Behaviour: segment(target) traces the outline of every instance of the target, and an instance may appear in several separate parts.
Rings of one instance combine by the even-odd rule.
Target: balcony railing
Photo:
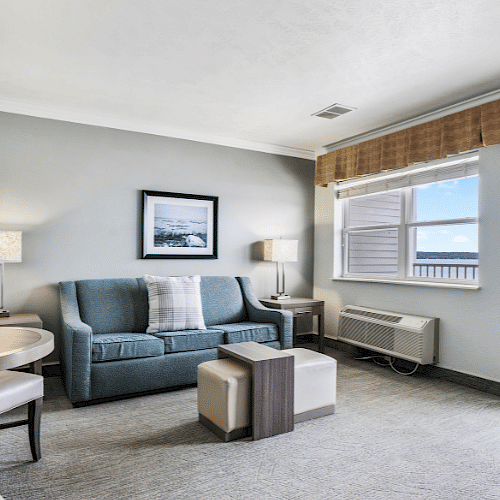
[[[413,263],[413,276],[418,277],[430,277],[456,279],[467,279],[478,280],[478,264],[462,263],[447,264],[435,263]]]

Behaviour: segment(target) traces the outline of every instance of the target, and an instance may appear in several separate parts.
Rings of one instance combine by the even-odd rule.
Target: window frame
[[[413,228],[468,224],[478,224],[479,232],[479,217],[465,217],[449,219],[441,219],[418,221],[412,219],[416,208],[416,189],[420,186],[409,186],[393,189],[389,191],[399,191],[401,204],[399,224],[391,223],[367,226],[348,226],[349,216],[348,201],[354,197],[340,199],[335,195],[335,205],[334,210],[336,214],[335,235],[340,237],[340,245],[334,245],[334,279],[353,281],[361,281],[412,284],[427,286],[443,286],[455,288],[479,288],[479,276],[475,279],[464,279],[418,276],[412,276],[413,271],[412,267],[413,263],[411,249],[414,244]],[[348,243],[349,235],[355,232],[396,229],[398,233],[398,265],[397,276],[385,274],[348,273]],[[455,179],[479,176],[479,172],[475,175],[460,176]],[[376,195],[378,193],[370,193],[362,196]]]

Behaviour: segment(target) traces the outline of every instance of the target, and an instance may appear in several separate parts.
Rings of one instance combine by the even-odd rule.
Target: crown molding
[[[373,129],[365,133],[360,134],[338,141],[323,146],[323,153],[317,153],[322,154],[353,145],[362,142],[386,135],[414,126],[424,123],[483,104],[500,99],[500,89],[499,89],[443,108],[402,121],[393,123],[386,126]]]
[[[312,160],[316,159],[315,151],[278,145],[256,142],[240,139],[220,136],[163,126],[159,124],[122,119],[79,110],[47,105],[43,105],[5,99],[0,99],[0,111],[10,113],[74,123],[134,132],[206,143],[266,153]]]

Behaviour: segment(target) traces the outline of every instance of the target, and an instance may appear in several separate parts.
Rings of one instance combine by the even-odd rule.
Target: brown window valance
[[[324,186],[331,182],[408,166],[415,163],[443,158],[455,154],[500,143],[500,101],[494,101],[384,136],[327,153],[318,157],[316,163],[316,184]]]

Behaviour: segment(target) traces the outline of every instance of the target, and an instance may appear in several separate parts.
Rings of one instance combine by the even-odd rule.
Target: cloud
[[[469,241],[469,239],[465,236],[457,236],[452,240],[455,242],[460,243],[464,243]]]
[[[441,230],[440,233],[443,234],[449,234],[452,232],[449,230]]]
[[[420,230],[418,230],[417,233],[417,239],[427,239],[427,234],[424,232]]]
[[[454,181],[442,182],[437,184],[438,188],[443,189],[454,189],[458,184],[458,180],[452,180]]]

